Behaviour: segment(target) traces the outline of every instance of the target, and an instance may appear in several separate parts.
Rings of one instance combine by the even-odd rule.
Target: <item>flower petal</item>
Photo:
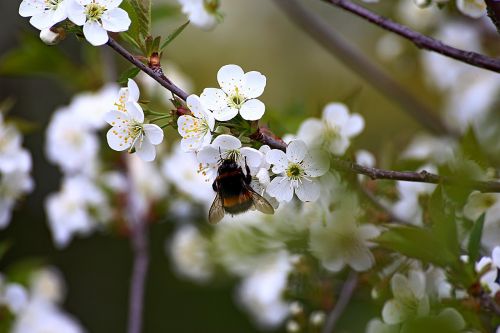
[[[264,115],[265,111],[265,105],[260,100],[254,99],[252,99],[247,101],[242,105],[240,109],[240,113],[243,119],[252,121],[254,120],[258,120]]]
[[[57,22],[54,22],[52,13],[47,11],[46,11],[39,14],[32,16],[30,20],[30,24],[31,24],[36,28],[40,30],[46,29],[49,28],[55,24]]]
[[[354,115],[350,116],[344,128],[343,129],[343,133],[341,134],[345,135],[350,138],[357,135],[361,133],[364,128],[364,119],[358,114],[352,114]]]
[[[127,83],[128,93],[128,101],[134,102],[138,102],[140,96],[140,92],[137,83],[132,79],[128,79],[128,85]],[[120,94],[121,96],[121,92],[120,90]]]
[[[222,135],[217,136],[214,140],[212,144],[212,145],[216,150],[220,147],[223,151],[226,150],[233,150],[241,148],[241,141],[237,138],[231,135],[222,134],[224,135]]]
[[[373,255],[368,248],[360,246],[350,252],[347,259],[346,257],[346,262],[356,271],[360,272],[365,271],[369,269],[374,265],[375,261]]]
[[[19,14],[23,17],[28,17],[36,15],[40,13],[45,9],[45,5],[43,1],[37,0],[23,0],[20,5],[19,10]]]
[[[302,165],[305,171],[306,175],[313,177],[318,177],[324,175],[329,169],[330,165],[330,161],[327,155],[320,151],[315,150],[307,153],[303,160]]]
[[[415,297],[414,296],[410,288],[410,284],[409,281],[406,276],[405,276],[401,274],[397,273],[392,277],[391,282],[391,289],[394,296],[395,297],[399,299],[412,299]]]
[[[403,322],[407,316],[405,312],[406,309],[402,303],[395,299],[390,299],[392,300],[387,301],[384,306],[382,312],[382,317],[385,323],[390,324],[397,324]]]
[[[126,108],[127,112],[132,119],[140,123],[144,123],[144,114],[142,109],[140,105],[136,102],[127,102],[126,104]]]
[[[116,127],[112,127],[112,128],[108,130],[107,135],[106,134],[108,144],[110,148],[116,151],[122,151],[127,149],[130,147],[131,143],[130,141],[126,142],[123,138],[124,136],[120,129]]]
[[[83,28],[83,32],[85,37],[89,43],[95,46],[98,46],[103,45],[107,42],[109,38],[107,33],[105,29],[98,23],[96,22],[91,22],[89,21],[84,24]]]
[[[221,109],[217,109],[213,110],[213,114],[215,119],[219,121],[227,121],[235,117],[238,113],[238,109],[227,106]]]
[[[119,6],[122,2],[122,0],[96,0],[96,2],[104,6],[109,10],[113,9]]]
[[[156,152],[155,148],[152,143],[151,143],[147,137],[143,137],[143,140],[138,140],[135,145],[137,155],[144,161],[148,162],[154,160],[156,156]]]
[[[339,103],[330,103],[325,106],[323,113],[323,120],[327,122],[332,128],[337,127],[343,128],[347,122],[349,118],[349,111],[346,105]]]
[[[243,77],[243,91],[244,96],[248,99],[252,99],[261,96],[264,91],[266,84],[266,77],[259,72],[255,71],[247,72]]]
[[[493,249],[492,254],[492,261],[494,265],[495,265],[497,269],[500,269],[500,246],[497,246]]]
[[[126,113],[114,110],[111,110],[104,115],[104,120],[109,124],[112,126],[122,126],[125,124],[122,122],[128,123],[128,122],[130,118],[128,114]]]
[[[119,32],[126,31],[130,28],[131,21],[126,11],[120,8],[115,8],[111,10],[107,10],[101,17],[102,22],[102,26],[105,30],[113,32]]]
[[[283,201],[290,202],[293,197],[294,190],[287,178],[283,177],[275,177],[266,188],[267,193],[271,196],[276,198],[279,201]]]
[[[312,180],[303,179],[301,183],[296,187],[295,192],[297,196],[300,200],[304,202],[315,201],[319,198],[320,194],[320,186],[316,181]]]
[[[217,74],[217,79],[221,88],[225,93],[229,95],[234,92],[236,87],[240,89],[242,88],[243,84],[244,73],[241,67],[236,65],[230,64],[232,65],[226,65],[220,68]]]
[[[69,1],[66,7],[68,18],[75,24],[79,26],[81,26],[85,24],[86,20],[85,10],[83,6],[76,1]]]
[[[246,158],[246,162],[248,166],[252,168],[256,168],[260,166],[262,162],[263,156],[263,154],[259,151],[253,148],[248,147],[244,147],[240,149],[240,152],[243,158]]]
[[[288,160],[286,155],[283,151],[276,149],[274,149],[269,151],[266,155],[266,161],[271,164],[273,165],[272,171],[276,174],[279,174],[285,171],[288,166]]]
[[[220,159],[220,155],[219,150],[215,148],[212,146],[206,146],[201,149],[197,154],[197,159],[199,163],[206,164],[216,164]]]
[[[201,98],[194,94],[187,96],[186,103],[187,105],[194,117],[202,119],[204,119],[207,112],[207,111],[202,103]]]
[[[291,142],[290,142],[286,150],[286,155],[289,161],[296,163],[302,162],[307,153],[307,147],[305,143],[301,140],[295,140]]]
[[[143,128],[144,128],[145,134],[146,136],[153,145],[157,145],[161,143],[163,141],[164,133],[162,129],[157,125],[153,124],[145,124]]]
[[[200,136],[196,136],[192,137],[184,138],[181,141],[181,147],[182,151],[187,152],[193,152],[197,151],[201,148],[203,144],[204,138]]]
[[[215,88],[205,88],[200,96],[202,102],[208,109],[213,111],[222,109],[227,106],[227,96],[223,90]]]
[[[325,126],[321,120],[313,118],[309,118],[302,122],[297,133],[297,137],[302,140],[309,145],[318,145],[321,143],[319,139],[324,131],[325,130]]]

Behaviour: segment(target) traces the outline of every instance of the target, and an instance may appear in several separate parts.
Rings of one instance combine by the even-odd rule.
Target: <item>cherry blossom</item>
[[[182,149],[186,152],[191,151],[197,151],[210,143],[215,124],[215,120],[211,112],[206,109],[197,95],[189,95],[186,101],[188,107],[193,115],[184,115],[178,118],[177,125],[178,123],[178,130],[182,137],[181,144]]]

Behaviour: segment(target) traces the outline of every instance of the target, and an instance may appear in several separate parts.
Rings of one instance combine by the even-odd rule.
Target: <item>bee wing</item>
[[[223,201],[220,195],[218,194],[217,194],[211,206],[209,211],[209,215],[208,219],[210,224],[217,224],[224,216],[224,212]]]
[[[274,209],[273,207],[266,199],[256,192],[254,190],[250,189],[251,197],[252,195],[253,204],[253,208],[265,214],[274,214]]]

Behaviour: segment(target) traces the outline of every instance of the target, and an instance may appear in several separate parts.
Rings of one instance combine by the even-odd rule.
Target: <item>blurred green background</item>
[[[399,106],[379,94],[360,77],[352,73],[309,37],[293,25],[270,0],[226,0],[221,3],[226,18],[214,31],[205,32],[191,26],[168,47],[163,59],[174,62],[194,83],[197,95],[206,87],[216,86],[216,72],[222,65],[233,63],[240,65],[245,71],[258,70],[267,76],[267,87],[262,99],[268,108],[265,119],[279,134],[296,131],[300,122],[310,116],[319,116],[325,103],[356,96],[351,110],[363,114],[367,126],[355,145],[375,152],[397,150],[420,128]],[[88,238],[75,238],[63,252],[54,248],[47,225],[43,205],[46,194],[59,190],[60,174],[56,166],[49,164],[44,155],[44,131],[52,113],[57,107],[68,104],[76,89],[67,82],[45,76],[26,76],[0,75],[0,99],[13,98],[15,105],[10,115],[38,124],[37,129],[25,136],[25,145],[33,155],[35,191],[19,204],[8,229],[0,231],[0,241],[9,239],[13,246],[0,262],[0,271],[19,260],[38,258],[62,271],[67,283],[66,309],[77,317],[89,332],[125,332],[127,317],[129,283],[132,262],[129,240],[125,237],[97,233]],[[169,259],[165,253],[165,243],[174,228],[173,221],[163,221],[151,226],[151,264],[147,282],[144,332],[253,332],[257,330],[234,302],[233,289],[236,280],[203,287],[179,279],[172,273]],[[358,19],[317,1],[303,1],[330,22],[332,27],[376,63],[380,63],[373,50],[381,31]],[[18,1],[0,1],[0,58],[21,45],[24,33],[36,39],[38,32],[24,19],[18,15]],[[413,48],[408,48],[401,57],[389,64],[381,64],[401,82],[427,103],[436,105],[435,100],[428,91],[424,91]],[[83,70],[92,57],[113,55],[103,46],[99,51],[69,38],[58,47]],[[156,33],[166,36],[185,20],[182,14],[155,24]],[[365,323],[356,322],[356,311],[347,312],[340,326],[355,331],[361,331]],[[98,89],[102,78],[94,77],[94,81],[82,79],[79,86]],[[375,10],[391,15],[392,2],[382,1]],[[40,64],[55,60],[39,55]],[[129,67],[116,57],[119,70]],[[361,303],[355,310],[364,311]]]

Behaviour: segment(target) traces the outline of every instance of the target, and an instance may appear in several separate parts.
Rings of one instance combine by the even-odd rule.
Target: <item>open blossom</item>
[[[483,193],[476,191],[471,193],[465,206],[464,207],[464,216],[474,221],[477,221],[481,214],[485,213],[484,227],[482,236],[481,243],[488,251],[492,251],[495,247],[499,245],[500,233],[500,194],[496,193]]]
[[[152,161],[156,156],[156,151],[154,145],[160,144],[163,140],[163,132],[161,128],[154,124],[144,124],[144,114],[140,105],[134,101],[130,101],[120,104],[123,95],[120,95],[120,98],[118,110],[111,110],[105,115],[105,119],[112,127],[107,134],[107,140],[110,147],[117,151],[122,151],[128,149],[130,153],[136,152],[144,161]]]
[[[218,0],[178,0],[182,7],[182,12],[187,15],[191,23],[200,28],[206,30],[212,29],[217,23],[218,9],[219,5]]]
[[[373,255],[369,249],[375,245],[370,240],[378,236],[380,232],[378,228],[370,224],[358,224],[357,217],[359,214],[359,204],[354,195],[344,192],[344,200],[340,202],[332,213],[325,213],[324,222],[319,221],[314,217],[315,222],[311,227],[309,242],[310,249],[315,256],[319,258],[324,268],[333,272],[337,272],[343,269],[347,265],[357,271],[365,271],[371,268],[375,262]]]
[[[286,154],[280,150],[274,149],[268,152],[266,156],[266,161],[273,165],[272,170],[277,175],[267,187],[267,192],[280,201],[290,201],[295,193],[301,201],[313,201],[317,200],[320,194],[320,186],[317,178],[323,175],[328,171],[329,165],[329,161],[319,156],[309,154],[307,146],[303,141],[295,140],[290,143],[287,148]]]
[[[177,125],[178,123],[178,130],[182,137],[181,144],[182,149],[186,152],[193,151],[197,151],[204,146],[210,143],[215,124],[215,119],[210,111],[206,110],[199,97],[195,95],[189,95],[186,101],[188,107],[193,115],[184,115],[178,118]]]
[[[215,119],[221,121],[226,121],[235,117],[239,112],[242,117],[247,120],[257,120],[261,118],[265,112],[265,105],[261,101],[257,99],[263,92],[266,85],[266,77],[259,72],[253,71],[245,73],[242,68],[236,65],[225,65],[218,71],[217,78],[221,89],[213,88],[205,88],[200,97],[209,110],[213,111]]]
[[[240,164],[244,169],[246,163],[251,168],[255,168],[260,166],[263,157],[261,152],[253,148],[247,147],[242,147],[241,141],[237,138],[233,136],[223,134],[225,135],[219,135],[210,145],[206,146],[198,152],[197,157],[200,164],[200,172],[210,180],[215,179],[219,161],[222,159],[232,158]]]
[[[358,114],[349,114],[349,110],[344,104],[338,103],[330,103],[324,107],[322,119],[309,118],[302,123],[298,131],[298,138],[310,145],[322,145],[332,153],[338,155],[344,154],[350,144],[350,139],[360,133],[364,127],[364,119]]]
[[[24,17],[31,17],[30,22],[34,27],[40,30],[46,29],[52,27],[53,25],[66,19],[67,17],[66,5],[69,0],[23,0],[20,5],[19,10],[19,14]]]
[[[500,271],[500,245],[494,248],[492,252],[491,257],[482,257],[475,265],[475,270],[482,273],[480,280],[481,283],[492,296],[496,295],[496,293],[500,291],[499,273]]]
[[[128,31],[131,21],[126,11],[118,7],[122,1],[120,0],[66,0],[70,1],[67,7],[69,19],[78,26],[83,26],[83,32],[85,37],[92,45],[97,46],[105,44],[109,39],[107,31],[116,32]]]

